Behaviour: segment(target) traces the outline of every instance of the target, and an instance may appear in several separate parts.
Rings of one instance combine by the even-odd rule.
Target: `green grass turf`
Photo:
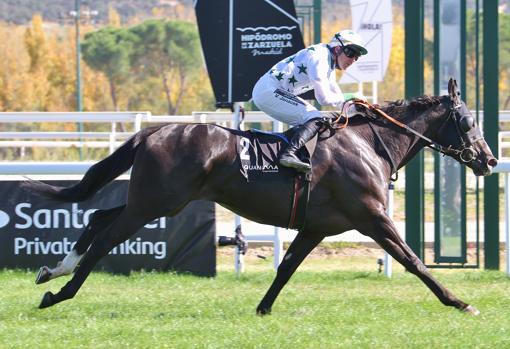
[[[219,257],[217,278],[206,278],[168,273],[137,272],[128,277],[95,272],[91,275],[75,298],[43,310],[37,309],[42,294],[48,290],[56,292],[67,282],[68,277],[63,277],[42,285],[34,285],[35,272],[0,270],[0,348],[510,348],[510,280],[504,273],[475,270],[432,270],[433,274],[457,296],[481,310],[481,316],[474,317],[442,305],[416,277],[396,267],[392,280],[377,272],[373,260],[361,257],[325,258],[307,261],[286,286],[275,303],[271,316],[255,316],[255,308],[274,277],[270,260],[250,261],[244,274],[239,277],[232,271],[230,258]]]

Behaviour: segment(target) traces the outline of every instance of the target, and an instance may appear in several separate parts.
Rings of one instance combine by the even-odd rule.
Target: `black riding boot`
[[[308,164],[303,162],[297,157],[296,152],[311,139],[317,134],[322,124],[317,119],[313,119],[308,121],[304,124],[298,127],[286,149],[283,152],[280,157],[279,162],[282,166],[295,168],[298,172],[307,172],[311,170],[311,166]]]

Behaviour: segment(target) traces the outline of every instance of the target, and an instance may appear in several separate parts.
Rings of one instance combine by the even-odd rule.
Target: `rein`
[[[372,105],[367,102],[359,100],[355,100],[354,104],[363,106],[366,108],[375,112],[379,115],[383,117],[392,123],[426,141],[428,147],[444,155],[452,156],[457,154],[463,162],[467,163],[473,160],[474,156],[473,150],[469,147],[464,147],[464,142],[461,135],[460,137],[462,142],[463,149],[453,149],[451,146],[445,147],[441,145],[420,133],[413,129],[407,125],[402,123],[389,115],[380,109]],[[454,113],[456,108],[459,106],[455,106],[451,109],[450,113]]]

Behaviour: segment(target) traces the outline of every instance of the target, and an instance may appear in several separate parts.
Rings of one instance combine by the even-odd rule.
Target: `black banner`
[[[69,253],[88,222],[91,214],[97,209],[107,209],[125,204],[128,182],[119,180],[109,184],[90,200],[78,203],[57,203],[29,193],[19,187],[20,181],[0,181],[0,264],[0,268],[36,268],[46,265],[52,268]],[[98,263],[97,269],[118,273],[128,274],[132,270],[172,270],[180,272],[188,272],[203,276],[214,276],[216,267],[215,232],[215,213],[214,202],[197,201],[191,203],[176,216],[171,218],[163,217],[149,223],[126,241],[116,247]],[[68,181],[51,181],[54,185],[69,186],[76,182]]]
[[[276,63],[284,58],[293,54],[303,48],[304,44],[295,9],[293,0],[217,0],[211,1],[197,0],[195,7],[200,36],[207,67],[217,102],[238,102],[251,100],[251,92],[256,81]]]

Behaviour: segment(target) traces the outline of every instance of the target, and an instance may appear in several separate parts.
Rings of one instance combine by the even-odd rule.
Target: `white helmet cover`
[[[363,45],[361,36],[356,33],[353,30],[348,29],[335,33],[328,45],[331,47],[340,46],[353,46],[359,51],[361,55],[366,55],[368,51]]]

